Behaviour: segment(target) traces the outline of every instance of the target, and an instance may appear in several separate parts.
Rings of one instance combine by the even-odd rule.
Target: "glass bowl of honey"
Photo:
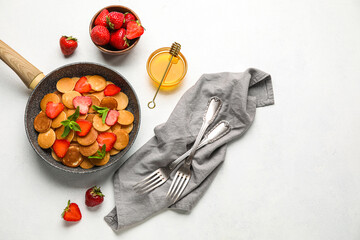
[[[146,66],[148,74],[154,83],[158,86],[162,78],[170,60],[172,55],[169,53],[170,47],[164,47],[154,51],[149,57]],[[187,72],[187,62],[183,54],[180,51],[177,57],[173,57],[171,65],[166,76],[161,85],[161,88],[170,88],[174,87],[180,83],[184,78]]]

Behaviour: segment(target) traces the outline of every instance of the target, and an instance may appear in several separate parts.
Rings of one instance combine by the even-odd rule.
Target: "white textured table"
[[[274,106],[258,109],[255,122],[246,135],[229,146],[226,160],[214,182],[190,215],[166,211],[135,227],[115,234],[102,219],[114,207],[112,176],[115,169],[90,176],[74,176],[61,173],[46,164],[33,151],[25,135],[23,116],[29,93],[14,72],[0,61],[0,97],[1,109],[0,128],[1,174],[0,239],[164,239],[159,233],[171,239],[251,239],[282,240],[295,239],[354,240],[360,238],[360,80],[360,27],[360,2],[355,0],[305,1],[162,1],[158,0],[90,1],[5,1],[0,2],[0,38],[46,73],[65,64],[81,61],[89,61],[104,64],[124,75],[136,90],[142,107],[142,122],[139,136],[125,159],[133,153],[153,135],[153,127],[165,121],[181,96],[204,73],[224,71],[243,71],[249,67],[255,67],[272,74],[276,101]],[[105,56],[94,47],[88,35],[88,24],[93,14],[101,8],[113,4],[121,4],[131,8],[137,12],[147,30],[133,53],[122,57]],[[154,49],[170,45],[174,41],[181,43],[183,52],[189,62],[189,71],[182,85],[174,93],[160,93],[157,99],[158,106],[152,111],[145,106],[155,92],[147,77],[145,66],[147,58]],[[93,184],[100,185],[107,198],[97,211],[88,211],[84,204],[84,191]],[[78,203],[84,218],[78,224],[65,224],[60,215],[68,199]],[[60,35],[75,35],[79,40],[79,46],[74,55],[68,58],[62,56],[58,44]]]

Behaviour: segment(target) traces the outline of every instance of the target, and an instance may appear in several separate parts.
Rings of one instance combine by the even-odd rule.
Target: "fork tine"
[[[188,176],[186,176],[186,180],[183,184],[182,188],[181,189],[178,193],[174,201],[175,203],[181,195],[188,183],[190,179],[190,177]]]
[[[180,177],[181,177],[178,184],[177,188],[175,189],[174,190],[171,197],[172,199],[175,198],[175,197],[177,193],[182,187],[183,181],[184,183],[185,175],[182,173]]]
[[[165,181],[161,180],[159,183],[147,190],[142,193],[146,193],[149,192],[163,184]]]
[[[147,190],[152,187],[152,186],[156,184],[160,181],[162,181],[162,178],[159,176],[156,177],[158,178],[154,178],[154,180],[143,186],[139,191],[139,192],[143,192]]]
[[[169,197],[175,186],[176,185],[178,184],[176,182],[178,181],[179,173],[180,172],[176,172],[176,174],[174,178],[167,194],[166,197]]]
[[[141,185],[135,189],[138,192],[142,191],[150,186],[156,182],[160,179],[161,181],[161,176],[158,175],[158,172],[157,174],[152,177],[152,178]]]
[[[156,170],[149,175],[143,179],[133,186],[134,189],[145,183],[147,179],[148,179],[155,175],[158,171],[159,170]]]

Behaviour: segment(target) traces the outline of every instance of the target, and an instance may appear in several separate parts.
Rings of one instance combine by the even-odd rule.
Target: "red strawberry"
[[[98,143],[100,148],[105,144],[106,146],[106,150],[107,152],[111,150],[113,147],[116,141],[117,137],[114,133],[108,132],[103,132],[98,135],[97,140]]]
[[[62,52],[65,56],[69,56],[70,55],[74,52],[78,45],[77,43],[77,39],[72,37],[73,36],[68,37],[66,36],[62,36],[60,39],[60,47]]]
[[[125,13],[124,20],[124,25],[123,25],[126,29],[127,27],[128,22],[132,21],[136,21],[136,18],[133,14],[129,13]]]
[[[79,105],[79,110],[80,114],[87,114],[89,109],[89,106],[91,106],[92,102],[91,98],[87,96],[78,96],[73,99],[73,104],[76,109]]]
[[[56,139],[52,147],[55,153],[59,158],[63,158],[66,154],[70,145],[70,142],[68,140],[64,139]]]
[[[141,36],[144,32],[144,29],[141,24],[137,21],[131,21],[127,23],[127,27],[126,34],[127,39],[134,39]]]
[[[108,84],[104,90],[104,95],[107,96],[111,96],[115,95],[121,91],[121,88],[117,86],[114,84],[109,84],[109,86]]]
[[[106,27],[107,27],[107,25],[106,18],[109,13],[110,12],[106,9],[102,10],[98,16],[96,18],[94,22],[95,25],[100,25]]]
[[[90,83],[87,82],[87,78],[85,77],[81,77],[76,83],[75,88],[74,90],[80,93],[87,93],[91,90],[91,86]]]
[[[110,110],[107,115],[106,118],[105,123],[110,126],[112,126],[117,122],[119,114],[119,112],[115,110]]]
[[[77,135],[82,137],[87,135],[91,129],[92,127],[92,123],[89,121],[81,119],[79,119],[75,122],[79,124],[81,131],[82,132],[76,131]]]
[[[64,109],[64,105],[61,103],[48,102],[46,106],[46,114],[49,118],[53,119],[57,117],[63,110]]]
[[[94,43],[102,46],[108,44],[110,40],[110,34],[109,30],[105,27],[100,25],[98,25],[94,27],[91,32],[91,38]]]
[[[106,21],[108,25],[112,30],[116,30],[121,28],[123,24],[124,20],[124,14],[119,12],[113,11],[108,14],[106,18]]]
[[[90,188],[86,191],[85,198],[85,204],[89,207],[93,207],[98,205],[102,203],[104,199],[104,196],[99,187],[93,186],[95,187]]]
[[[63,219],[66,221],[71,221],[73,222],[80,221],[82,217],[80,210],[77,204],[75,203],[71,203],[69,199],[67,207],[64,210],[62,214]]]
[[[129,44],[127,39],[125,35],[126,34],[126,30],[123,28],[120,29],[112,33],[110,39],[110,45],[114,47],[115,48],[120,50],[125,49],[129,47]]]

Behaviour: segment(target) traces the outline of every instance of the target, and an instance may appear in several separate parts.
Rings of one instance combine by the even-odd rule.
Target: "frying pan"
[[[45,76],[43,73],[6,44],[0,40],[0,59],[4,61],[20,78],[28,88],[33,89],[27,103],[24,116],[26,134],[31,145],[37,154],[50,165],[56,168],[67,172],[76,173],[89,173],[96,172],[111,166],[121,159],[130,148],[134,142],[139,130],[140,124],[140,105],[136,93],[127,80],[120,74],[102,65],[88,62],[74,63],[62,66],[54,70]],[[99,75],[119,86],[129,99],[129,104],[127,108],[134,116],[133,129],[129,136],[129,145],[115,156],[111,156],[109,161],[106,165],[89,169],[83,169],[79,167],[75,168],[68,167],[53,159],[51,155],[51,149],[43,149],[38,145],[37,140],[38,133],[34,130],[33,123],[35,118],[40,111],[40,101],[45,95],[56,90],[56,84],[59,79],[66,77],[80,77],[87,75]]]

